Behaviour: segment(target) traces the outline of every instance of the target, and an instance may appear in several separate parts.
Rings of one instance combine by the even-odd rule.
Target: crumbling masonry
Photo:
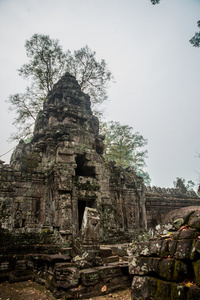
[[[42,111],[38,114],[32,140],[28,143],[21,141],[12,155],[10,165],[0,163],[0,198],[1,236],[0,247],[11,247],[13,252],[22,244],[35,245],[34,252],[51,251],[45,248],[37,248],[42,245],[51,245],[51,250],[56,252],[58,246],[73,247],[74,255],[93,249],[97,256],[99,252],[99,242],[107,243],[128,242],[136,230],[143,230],[152,228],[161,221],[163,216],[170,210],[181,207],[200,204],[200,200],[195,193],[184,191],[180,189],[171,189],[145,188],[142,178],[136,175],[132,169],[123,170],[112,162],[106,164],[103,158],[103,138],[99,133],[99,123],[97,118],[92,114],[89,96],[83,93],[75,78],[68,73],[57,82],[49,94]],[[98,227],[98,233],[95,239],[82,234],[94,232],[94,228],[82,230],[81,226],[85,224]],[[83,224],[83,217],[86,210],[89,219]],[[10,267],[1,269],[0,264],[0,272],[5,273]]]
[[[0,169],[1,179],[0,193],[1,217],[2,228],[15,232],[38,233],[43,229],[49,229],[59,234],[63,241],[70,243],[75,240],[80,230],[85,207],[96,208],[100,214],[101,218],[100,235],[102,240],[107,240],[126,237],[135,229],[145,223],[144,199],[143,195],[144,189],[141,178],[137,177],[134,173],[129,173],[121,170],[111,163],[106,165],[102,156],[103,152],[103,140],[99,133],[99,126],[98,119],[92,114],[89,96],[83,93],[74,77],[67,73],[54,87],[37,118],[34,131],[34,135],[30,143],[20,142],[12,156],[10,165],[1,165]]]

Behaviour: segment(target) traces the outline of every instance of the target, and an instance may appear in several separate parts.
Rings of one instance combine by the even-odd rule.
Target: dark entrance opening
[[[83,218],[83,214],[84,214],[85,207],[89,207],[92,208],[94,207],[94,200],[86,201],[88,200],[78,200],[78,210],[79,226],[79,231],[81,228]]]
[[[85,157],[85,155],[82,155],[78,154],[76,158],[76,161],[77,167],[75,171],[76,172],[76,176],[80,176],[95,177],[95,167],[89,166],[87,165],[88,161]]]

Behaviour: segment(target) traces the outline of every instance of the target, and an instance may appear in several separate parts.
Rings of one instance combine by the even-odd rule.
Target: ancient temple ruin
[[[141,179],[133,173],[126,172],[117,167],[112,163],[106,165],[103,158],[103,139],[99,134],[99,126],[98,119],[92,114],[89,96],[83,93],[74,77],[67,73],[54,87],[38,116],[35,125],[34,134],[30,143],[20,142],[12,155],[10,165],[1,164],[0,171],[1,177],[0,196],[2,228],[17,232],[27,232],[37,233],[45,228],[57,233],[65,241],[72,243],[77,236],[81,227],[83,215],[85,207],[96,208],[101,216],[100,232],[101,240],[106,240],[119,237],[123,238],[130,234],[134,229],[145,224],[144,197],[143,198],[144,187]]]
[[[131,168],[124,170],[113,162],[105,163],[103,156],[103,137],[99,133],[99,120],[92,114],[89,96],[83,93],[75,78],[67,73],[58,82],[48,96],[43,106],[43,110],[39,112],[35,125],[33,137],[30,142],[20,141],[12,155],[10,164],[0,163],[0,212],[1,222],[0,231],[1,235],[0,246],[14,253],[19,250],[21,245],[25,245],[23,253],[56,253],[62,249],[74,255],[94,252],[97,258],[101,252],[100,243],[120,243],[130,241],[136,230],[146,230],[160,223],[164,215],[171,210],[182,207],[200,204],[200,198],[193,192],[189,192],[178,189],[166,189],[145,187],[142,178],[137,176]],[[33,258],[36,270],[43,268],[42,266],[50,264],[52,268],[62,268],[58,265],[62,260],[65,264],[63,268],[68,270],[77,286],[80,282],[80,276],[87,276],[79,273],[79,277],[75,278],[77,273],[69,271],[72,267],[66,258],[48,256],[46,259]],[[8,273],[16,268],[18,260],[10,263],[8,255],[0,260],[0,280],[8,279]],[[119,265],[112,266],[111,270],[123,278],[126,286],[130,279],[120,268],[128,267],[126,263]],[[96,264],[102,265],[102,258],[94,260],[94,254],[90,266]],[[2,263],[5,259],[9,262],[6,266]],[[26,262],[22,256],[18,261]],[[31,274],[25,266],[28,276]],[[98,278],[97,284],[103,280]],[[116,281],[116,288],[120,284]],[[74,284],[67,286],[74,288]]]

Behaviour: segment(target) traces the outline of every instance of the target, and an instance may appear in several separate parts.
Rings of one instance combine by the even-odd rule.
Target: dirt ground
[[[0,284],[0,300],[52,300],[56,300],[56,298],[52,295],[50,291],[46,290],[45,287],[33,282],[29,280],[29,281],[25,282],[15,283],[11,283],[5,282]],[[98,300],[109,299],[130,300],[131,298],[131,293],[130,289],[127,289],[127,290],[115,292],[107,295],[90,298],[87,300]]]

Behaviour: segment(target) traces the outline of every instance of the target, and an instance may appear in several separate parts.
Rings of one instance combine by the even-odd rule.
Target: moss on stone
[[[192,263],[195,277],[195,280],[198,286],[200,286],[200,260],[196,260],[198,261]]]
[[[33,173],[34,171],[37,167],[39,162],[40,156],[39,154],[35,152],[36,153],[32,152],[31,154],[26,154],[22,155],[21,160],[21,171],[29,173]]]
[[[190,276],[190,272],[189,272],[187,264],[184,261],[178,260],[175,261],[174,269],[173,280],[179,282],[183,281],[184,279],[189,277]]]
[[[157,283],[157,289],[156,298],[154,299],[165,300],[171,300],[171,284],[172,284],[171,282],[167,282],[160,280],[158,280]]]
[[[187,298],[187,288],[183,285],[181,285],[176,283],[172,283],[171,286],[171,299],[174,300],[186,300]]]
[[[173,223],[174,226],[177,231],[184,223],[184,219],[182,218],[178,218],[180,219],[176,219]]]

